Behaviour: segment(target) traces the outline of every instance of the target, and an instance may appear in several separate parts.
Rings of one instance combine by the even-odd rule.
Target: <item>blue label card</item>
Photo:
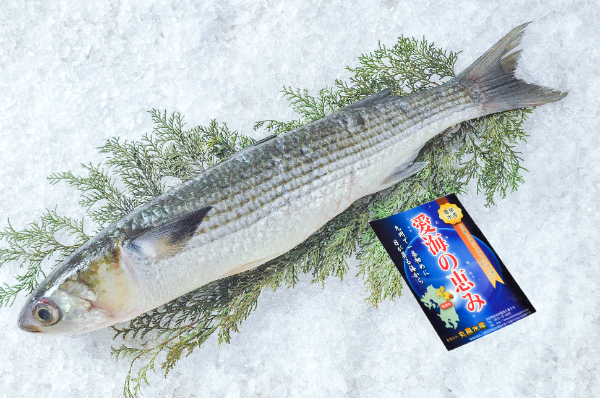
[[[450,195],[404,212],[370,223],[376,234],[412,291],[417,300],[448,350],[461,346],[517,321],[535,312],[534,308],[455,195]]]

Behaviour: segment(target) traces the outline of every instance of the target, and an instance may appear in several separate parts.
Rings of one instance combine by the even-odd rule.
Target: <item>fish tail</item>
[[[525,23],[513,29],[470,66],[456,77],[467,85],[474,84],[478,95],[483,104],[483,111],[487,114],[521,108],[532,107],[560,100],[568,94],[559,91],[526,82],[515,77],[515,70],[521,54],[521,50],[512,51],[519,45],[524,34],[526,26],[530,23]]]

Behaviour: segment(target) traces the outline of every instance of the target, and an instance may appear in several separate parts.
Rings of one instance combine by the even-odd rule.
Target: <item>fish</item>
[[[18,327],[29,332],[55,334],[75,334],[89,332],[131,319],[213,281],[252,269],[291,250],[360,198],[388,188],[421,170],[424,164],[414,161],[422,147],[436,135],[464,121],[503,111],[537,106],[562,99],[567,93],[525,82],[514,76],[521,50],[514,50],[521,43],[527,23],[512,30],[461,73],[437,87],[402,96],[393,95],[388,89],[354,103],[324,118],[283,134],[267,138],[247,147],[192,179],[140,206],[94,236],[54,269],[29,296],[19,316]]]

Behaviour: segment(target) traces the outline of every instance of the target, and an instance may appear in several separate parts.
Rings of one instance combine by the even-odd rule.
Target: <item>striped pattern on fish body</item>
[[[176,216],[204,206],[211,206],[210,210],[184,249],[173,258],[146,262],[140,270],[146,307],[152,308],[213,280],[255,267],[290,250],[359,198],[387,187],[384,181],[438,131],[478,114],[479,106],[464,88],[448,84],[418,95],[401,97],[390,96],[372,105],[343,111],[272,139],[213,168],[195,179],[180,186],[124,219],[119,229],[131,228],[124,239],[135,236],[137,232],[163,223]]]
[[[351,203],[362,196],[378,191],[383,181],[395,169],[385,164],[400,166],[402,155],[409,155],[430,139],[440,126],[447,127],[479,112],[476,102],[461,87],[443,86],[434,90],[435,96],[429,91],[418,96],[392,97],[384,102],[358,109],[344,110],[328,117],[272,139],[215,167],[133,212],[115,225],[115,229],[126,230],[129,235],[160,225],[175,217],[203,206],[213,207],[197,233],[203,237],[202,243],[208,243],[234,231],[242,229],[294,201],[323,190],[330,191],[327,186],[341,179],[345,181],[357,176],[364,177],[364,170],[370,174],[364,181],[356,182],[362,189],[344,190],[338,194]],[[373,173],[380,175],[380,181],[372,177]]]
[[[220,164],[138,208],[94,237],[55,270],[32,295],[21,313],[19,324],[24,330],[53,333],[81,333],[134,317],[214,280],[253,268],[289,251],[358,199],[393,185],[420,168],[412,163],[420,148],[435,135],[460,122],[492,113],[559,100],[564,94],[520,81],[513,76],[520,51],[510,52],[519,42],[524,30],[523,25],[512,31],[462,73],[442,86],[401,97],[381,92],[320,120],[247,148]]]

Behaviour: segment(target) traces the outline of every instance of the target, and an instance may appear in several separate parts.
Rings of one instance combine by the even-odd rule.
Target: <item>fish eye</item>
[[[61,313],[59,309],[52,301],[47,299],[43,299],[38,302],[33,308],[33,316],[35,320],[39,323],[44,326],[50,326],[55,324],[59,321],[61,317]]]

